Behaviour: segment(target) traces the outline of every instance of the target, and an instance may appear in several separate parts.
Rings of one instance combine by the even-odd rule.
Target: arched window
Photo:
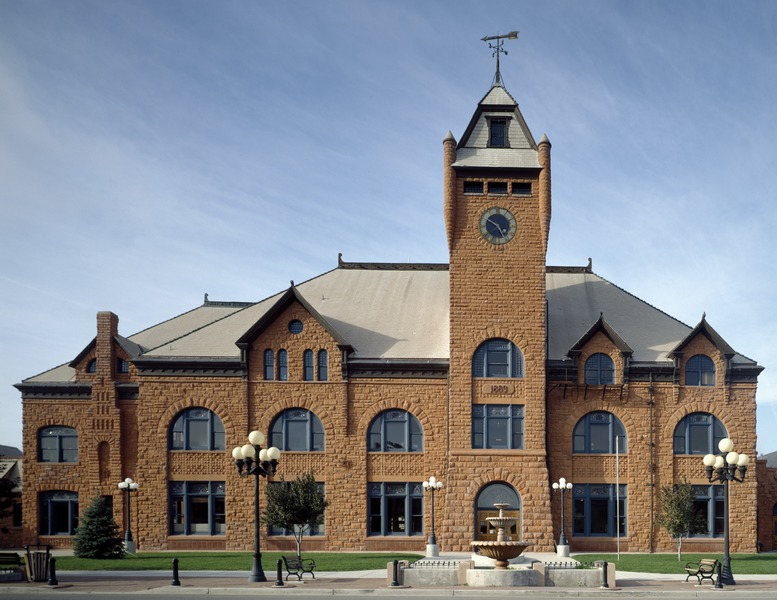
[[[284,349],[278,350],[278,380],[283,381],[288,380],[288,352]]]
[[[75,428],[64,426],[53,426],[38,430],[38,458],[39,462],[45,462],[66,463],[78,461],[78,433]]]
[[[612,413],[601,411],[589,413],[581,418],[575,426],[573,434],[573,452],[586,454],[615,453],[617,448],[618,453],[626,453],[627,449],[625,429],[621,421]]]
[[[92,359],[87,363],[86,372],[89,373],[96,373],[97,369],[97,361],[96,359]]]
[[[375,452],[423,452],[423,433],[420,423],[416,417],[407,411],[396,409],[383,411],[370,424],[368,436],[368,451]]]
[[[314,378],[314,355],[312,350],[307,349],[303,353],[303,380],[308,381],[312,381]]]
[[[523,358],[521,353],[515,345],[507,339],[490,339],[480,345],[473,355],[472,366],[472,377],[523,378]]]
[[[312,412],[306,409],[297,408],[284,410],[271,424],[269,446],[274,446],[284,451],[324,451],[324,433],[323,426],[319,418]]]
[[[609,355],[602,353],[596,353],[589,357],[585,363],[585,384],[592,385],[605,385],[614,383],[615,368],[613,360]]]
[[[317,355],[318,367],[318,381],[328,381],[328,354],[327,350],[320,350]]]
[[[169,449],[174,450],[189,450],[202,451],[225,450],[225,436],[224,429],[221,419],[213,412],[205,408],[194,407],[185,409],[177,415],[170,429]]]
[[[274,380],[274,352],[270,349],[266,349],[264,352],[264,380]]]
[[[125,359],[121,358],[116,358],[116,372],[120,374],[124,374],[129,373],[129,367],[128,363]]]
[[[715,386],[715,367],[714,363],[710,357],[702,354],[697,354],[690,358],[686,364],[685,371],[685,385],[690,386]]]
[[[685,416],[677,425],[674,432],[674,454],[689,454],[704,455],[718,452],[718,445],[721,440],[727,437],[727,431],[721,422],[710,413],[697,412]]]

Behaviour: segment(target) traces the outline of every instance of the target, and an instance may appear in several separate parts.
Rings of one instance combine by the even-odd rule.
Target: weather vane
[[[487,36],[481,39],[489,44],[489,48],[493,49],[492,56],[496,56],[496,72],[494,80],[495,84],[502,85],[500,71],[500,54],[503,53],[507,56],[508,52],[502,48],[505,39],[517,39],[519,31],[513,31],[504,35]],[[495,44],[491,42],[495,40]]]

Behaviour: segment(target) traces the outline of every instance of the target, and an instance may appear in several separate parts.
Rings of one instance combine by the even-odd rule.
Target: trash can
[[[26,568],[28,580],[36,582],[45,582],[48,578],[48,574],[51,545],[34,544],[36,545],[25,545],[24,548],[26,552]]]

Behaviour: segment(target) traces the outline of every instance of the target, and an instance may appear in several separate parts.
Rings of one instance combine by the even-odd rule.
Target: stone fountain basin
[[[480,554],[499,561],[507,561],[518,556],[532,544],[514,541],[475,541],[470,543],[473,548],[478,550]]]

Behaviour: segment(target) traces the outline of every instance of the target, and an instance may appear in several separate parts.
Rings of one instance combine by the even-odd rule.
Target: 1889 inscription
[[[485,395],[498,395],[502,396],[514,394],[515,390],[514,384],[509,382],[500,382],[498,383],[488,383],[484,384],[482,390]]]

